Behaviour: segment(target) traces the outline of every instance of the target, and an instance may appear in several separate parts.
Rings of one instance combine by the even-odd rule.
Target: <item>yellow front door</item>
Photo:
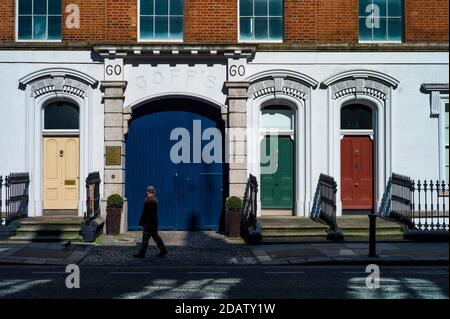
[[[44,137],[44,210],[59,209],[77,209],[78,204],[79,174],[79,137]]]

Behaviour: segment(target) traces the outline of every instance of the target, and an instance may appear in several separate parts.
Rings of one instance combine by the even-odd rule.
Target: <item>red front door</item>
[[[358,209],[365,210],[373,209],[373,143],[369,136],[345,136],[341,142],[341,198],[344,210]]]

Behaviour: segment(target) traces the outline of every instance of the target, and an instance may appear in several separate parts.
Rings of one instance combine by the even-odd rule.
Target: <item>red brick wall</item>
[[[285,44],[306,43],[310,44],[319,43],[358,43],[358,0],[285,0]],[[81,21],[80,29],[67,29],[64,22],[62,31],[63,43],[67,44],[88,43],[137,43],[137,0],[63,0],[63,23],[68,15],[64,11],[68,4],[73,3],[80,7]],[[185,0],[185,43],[206,43],[227,44],[236,43],[238,38],[238,21],[237,14],[238,0]],[[448,43],[449,26],[448,15],[449,0],[405,0],[405,37],[406,43],[419,43],[423,42]],[[0,43],[14,43],[15,33],[15,0],[1,0],[0,11]]]
[[[448,42],[449,32],[449,0],[406,0],[405,17],[405,38],[406,42]]]
[[[336,1],[324,0],[285,0],[285,41],[289,43],[327,43],[354,42],[358,42],[358,0],[340,0]]]
[[[0,43],[8,41],[14,41],[15,33],[15,0],[3,0],[0,6]]]
[[[238,30],[237,21],[237,0],[185,0],[185,42],[190,43],[198,42],[209,43],[236,43]]]

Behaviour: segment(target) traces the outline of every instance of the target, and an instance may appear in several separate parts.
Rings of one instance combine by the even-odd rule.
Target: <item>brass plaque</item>
[[[76,185],[76,180],[65,180],[65,186],[72,186]]]
[[[121,147],[119,146],[107,146],[106,149],[106,165],[121,165]]]

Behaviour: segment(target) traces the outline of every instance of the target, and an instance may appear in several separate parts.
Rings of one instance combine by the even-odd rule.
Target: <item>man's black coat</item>
[[[139,225],[145,227],[149,230],[155,233],[158,229],[158,218],[157,214],[158,208],[158,202],[157,197],[153,196],[151,197],[146,199],[143,207],[140,220]]]

